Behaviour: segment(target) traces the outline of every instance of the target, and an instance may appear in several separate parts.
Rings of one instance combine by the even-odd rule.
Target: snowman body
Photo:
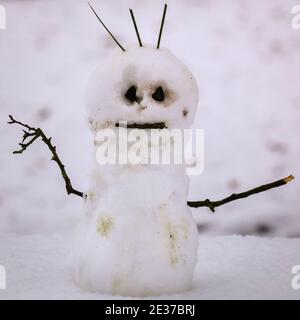
[[[175,293],[187,290],[191,287],[194,269],[196,262],[198,243],[197,228],[187,204],[188,181],[183,164],[153,164],[149,161],[137,164],[128,161],[124,164],[100,164],[95,160],[90,178],[90,186],[87,196],[84,215],[79,223],[77,235],[70,262],[73,279],[77,285],[86,290],[130,296],[145,296]],[[166,49],[131,47],[124,53],[115,52],[93,76],[89,88],[88,114],[91,126],[96,138],[96,133],[109,127],[117,136],[121,129],[115,125],[121,121],[142,124],[164,123],[166,128],[184,129],[189,127],[193,118],[198,99],[198,90],[194,78],[184,65]],[[151,101],[158,86],[163,92],[163,99]],[[147,140],[150,147],[166,150],[166,145],[153,145]],[[126,151],[117,148],[118,156]],[[133,96],[132,88],[136,88]],[[114,141],[111,146],[116,146]]]

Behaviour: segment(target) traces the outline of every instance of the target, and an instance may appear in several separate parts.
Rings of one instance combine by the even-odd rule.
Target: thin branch
[[[123,125],[122,123],[117,123],[116,122],[115,127],[124,127],[130,129],[163,129],[167,128],[165,122],[158,122],[156,123],[141,123],[143,124],[135,123],[127,123]]]
[[[81,197],[85,197],[83,193],[74,189],[72,186],[71,181],[65,169],[65,167],[58,156],[56,151],[56,147],[51,142],[51,137],[49,138],[44,134],[43,130],[39,128],[35,128],[16,120],[10,115],[9,116],[10,120],[7,124],[17,124],[27,129],[29,131],[23,130],[24,131],[22,143],[19,143],[20,149],[13,152],[13,154],[21,154],[36,140],[40,137],[42,141],[46,144],[52,154],[52,160],[56,162],[64,179],[65,183],[66,190],[68,194],[74,194]],[[26,140],[30,137],[32,137],[27,143]]]
[[[24,124],[21,122],[16,120],[10,115],[9,114],[10,122],[9,120],[8,124],[18,124],[22,126],[27,128],[30,131],[36,131],[37,129],[26,124]]]
[[[88,4],[90,7],[92,11],[96,17],[105,29],[116,43],[121,49],[124,53],[126,50],[124,48],[118,41],[115,37],[110,31],[101,19],[92,6],[88,1]]]
[[[157,49],[161,48],[160,47],[161,38],[163,30],[165,19],[167,8],[167,4],[165,4],[163,14],[160,28],[158,40],[157,45]]]
[[[41,136],[41,135],[38,129],[36,132],[36,133],[28,135],[27,133],[23,135],[23,138],[22,143],[20,143],[18,144],[22,147],[20,148],[22,149],[14,151],[13,154],[22,154],[35,140]],[[25,143],[24,144],[25,140],[30,136],[34,136],[33,137],[29,142]]]
[[[42,141],[46,144],[52,154],[52,158],[57,164],[60,170],[62,175],[65,182],[65,186],[68,194],[74,194],[81,197],[86,197],[82,192],[78,191],[73,188],[69,177],[66,172],[65,167],[59,158],[56,151],[56,147],[51,143],[51,137],[49,138],[44,134],[43,130],[39,128],[35,128],[16,120],[10,115],[9,116],[10,120],[7,124],[17,124],[27,129],[27,131],[23,129],[23,138],[22,143],[19,144],[21,148],[13,152],[15,154],[21,154],[36,140],[40,137]],[[211,201],[207,199],[203,201],[188,201],[187,205],[194,208],[204,207],[208,207],[214,213],[216,208],[232,201],[245,198],[249,196],[263,192],[274,188],[282,186],[288,183],[294,179],[294,175],[289,175],[288,177],[281,179],[271,183],[260,186],[244,192],[239,193],[235,193],[221,200],[217,201]],[[152,124],[152,126],[161,127],[163,123],[158,123],[156,124]],[[134,127],[140,127],[136,124],[133,124]],[[116,126],[120,126],[117,123]],[[28,142],[28,138],[31,138]]]
[[[135,19],[134,14],[132,9],[128,9],[130,10],[131,19],[132,18],[135,30],[138,40],[140,47],[142,47],[143,46],[141,40],[137,26]]]
[[[282,186],[288,183],[294,179],[294,175],[289,175],[288,177],[278,180],[274,182],[257,187],[247,191],[235,194],[230,195],[230,196],[218,201],[211,201],[207,199],[203,201],[188,201],[187,203],[189,207],[197,208],[202,207],[207,207],[213,212],[215,212],[215,208],[225,204],[232,201],[245,198],[249,196],[263,192],[277,187]]]

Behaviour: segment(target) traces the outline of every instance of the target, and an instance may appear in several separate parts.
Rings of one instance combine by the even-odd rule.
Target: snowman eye
[[[160,86],[158,87],[157,87],[155,91],[152,95],[152,98],[156,101],[160,102],[164,101],[165,97],[165,94],[161,86]]]
[[[131,86],[127,91],[125,94],[125,98],[131,102],[134,103],[132,102],[137,102],[138,100],[137,96],[136,95],[136,90],[137,90],[135,86]]]

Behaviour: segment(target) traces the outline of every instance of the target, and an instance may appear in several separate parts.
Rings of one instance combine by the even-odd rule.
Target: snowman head
[[[193,120],[198,102],[198,87],[192,74],[184,64],[167,49],[149,45],[142,45],[139,38],[140,45],[130,45],[125,49],[121,46],[112,51],[94,72],[89,83],[88,92],[87,110],[91,127],[96,131],[103,128],[118,126],[120,122],[126,121],[128,127],[151,128],[189,128]]]

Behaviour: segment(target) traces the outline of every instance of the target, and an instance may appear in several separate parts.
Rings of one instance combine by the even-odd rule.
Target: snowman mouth
[[[116,123],[115,126],[117,127],[121,127],[133,129],[163,129],[167,128],[165,122],[156,122],[152,123],[123,123],[125,124],[120,123]]]

